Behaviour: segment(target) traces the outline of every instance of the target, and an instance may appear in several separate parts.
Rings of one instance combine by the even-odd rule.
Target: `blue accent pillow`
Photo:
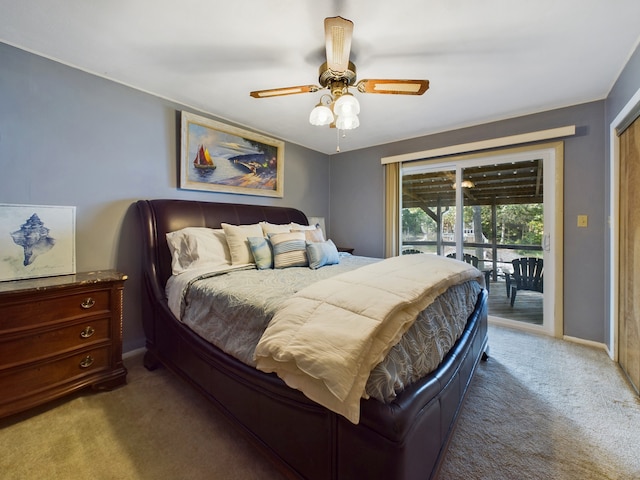
[[[273,268],[273,255],[272,246],[269,240],[264,237],[248,237],[247,239],[257,267],[259,269],[269,269]]]
[[[307,254],[310,268],[317,269],[326,265],[339,264],[339,254],[337,248],[333,242],[330,239],[324,242],[307,242],[306,245]]]

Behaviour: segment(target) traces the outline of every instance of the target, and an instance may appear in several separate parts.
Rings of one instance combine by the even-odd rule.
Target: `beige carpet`
[[[481,362],[462,412],[441,473],[441,479],[546,479],[563,480],[640,479],[640,401],[618,367],[611,361],[603,350],[550,338],[493,326],[490,330],[491,360]]]
[[[601,350],[493,326],[489,328],[492,359],[480,365],[440,474],[440,480],[577,479],[640,479],[640,403],[619,370]],[[283,478],[228,421],[189,387],[165,370],[146,372],[139,356],[126,360],[129,370],[128,385],[112,392],[96,394],[86,393],[7,419],[0,420],[0,476],[3,480],[60,479],[175,479],[274,480]]]

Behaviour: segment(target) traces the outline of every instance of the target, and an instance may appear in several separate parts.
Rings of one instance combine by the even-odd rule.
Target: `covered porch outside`
[[[542,159],[464,167],[462,171],[463,217],[463,252],[477,257],[479,270],[485,272],[490,284],[489,315],[539,325],[543,324],[543,297],[541,293],[521,290],[512,308],[506,291],[505,276],[513,272],[511,260],[521,257],[542,257],[542,248],[539,236],[534,230],[541,228],[541,220],[537,214],[543,204]],[[425,253],[444,255],[456,254],[455,216],[456,194],[454,173],[446,170],[406,172],[402,177],[402,197],[403,219],[402,254]],[[421,216],[410,213],[416,209],[425,213]],[[404,214],[408,215],[406,224]]]
[[[489,293],[489,315],[493,317],[499,317],[505,319],[518,321],[535,325],[542,325],[543,321],[543,294],[538,292],[522,290],[518,292],[517,297],[512,308],[509,299],[506,293],[506,287],[504,278],[500,278],[495,281],[491,281]]]

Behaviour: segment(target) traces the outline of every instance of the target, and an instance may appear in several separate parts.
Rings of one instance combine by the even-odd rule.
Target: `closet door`
[[[619,352],[619,363],[636,390],[640,392],[640,187],[640,119],[636,119],[620,136],[620,262],[619,269],[620,273]]]

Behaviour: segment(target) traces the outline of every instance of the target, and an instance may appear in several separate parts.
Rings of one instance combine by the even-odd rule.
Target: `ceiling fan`
[[[343,130],[356,128],[359,124],[358,116],[359,106],[357,99],[347,90],[352,86],[362,93],[413,95],[422,95],[429,87],[429,80],[385,79],[366,79],[356,82],[356,66],[349,60],[353,30],[353,22],[338,16],[324,19],[326,51],[326,61],[319,68],[319,85],[305,85],[254,91],[249,94],[255,98],[264,98],[303,93],[314,93],[326,88],[331,93],[323,95],[319,104],[312,110],[309,121],[314,125],[328,125]]]

